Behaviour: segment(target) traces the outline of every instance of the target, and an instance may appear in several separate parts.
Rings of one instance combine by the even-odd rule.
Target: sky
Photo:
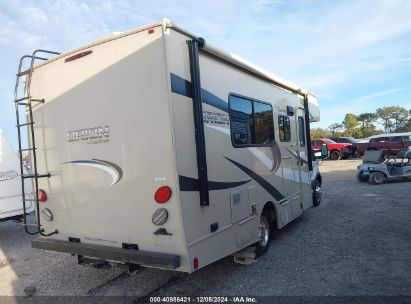
[[[209,0],[205,1],[185,0],[153,0],[147,1],[133,0],[91,0],[87,1],[65,0],[0,0],[0,127],[13,146],[17,148],[17,133],[15,125],[15,112],[12,100],[18,62],[21,56],[40,48],[62,52],[70,50],[116,32],[126,31],[167,17],[181,27],[204,38],[213,45],[238,55],[314,93],[318,97],[321,113],[321,122],[315,123],[311,127],[325,127],[343,120],[346,113],[374,112],[376,108],[389,105],[399,105],[411,110],[411,0],[252,0]]]

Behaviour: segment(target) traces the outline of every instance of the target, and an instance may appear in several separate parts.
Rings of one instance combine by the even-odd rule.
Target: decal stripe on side
[[[280,201],[284,199],[285,198],[279,191],[263,178],[259,175],[250,169],[239,163],[226,157],[225,156],[226,159],[235,165],[244,172],[251,177],[259,184],[269,193],[278,201]]]
[[[199,180],[194,178],[179,175],[180,192],[181,191],[199,191],[200,186],[199,185]],[[232,182],[224,182],[208,181],[208,184],[209,190],[220,190],[232,188],[245,184],[251,181],[252,180],[246,180],[248,181]]]
[[[192,98],[191,82],[172,73],[170,73],[171,87],[171,92],[187,97]],[[202,102],[203,102],[216,108],[228,113],[228,103],[218,97],[205,89],[201,89]]]

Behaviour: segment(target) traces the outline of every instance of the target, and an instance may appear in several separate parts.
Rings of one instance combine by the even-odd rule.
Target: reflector
[[[171,198],[172,192],[171,188],[167,186],[161,186],[155,193],[154,198],[157,203],[164,203],[168,201]]]

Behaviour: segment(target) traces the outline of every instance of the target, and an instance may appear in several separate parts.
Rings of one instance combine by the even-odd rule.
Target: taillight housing
[[[47,195],[45,191],[41,189],[39,189],[37,193],[37,197],[40,203],[41,202],[46,202],[47,200]]]
[[[159,188],[158,188],[156,192],[155,193],[154,198],[157,203],[166,203],[171,198],[172,192],[171,188],[167,186],[163,186]]]
[[[197,257],[196,256],[193,260],[193,265],[194,269],[198,269],[199,267],[199,261]]]

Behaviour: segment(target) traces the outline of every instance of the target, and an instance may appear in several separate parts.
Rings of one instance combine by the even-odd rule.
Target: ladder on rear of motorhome
[[[40,220],[40,216],[38,178],[49,178],[51,173],[45,173],[39,174],[37,168],[37,162],[34,126],[35,122],[33,120],[33,105],[45,103],[45,99],[39,98],[33,98],[30,94],[30,89],[35,63],[39,61],[45,61],[49,59],[42,56],[47,55],[59,55],[58,52],[43,50],[39,49],[39,50],[34,51],[32,55],[26,55],[20,58],[14,94],[14,98],[18,136],[18,150],[20,161],[20,170],[22,197],[23,209],[23,224],[26,232],[32,235],[39,234],[43,236],[50,236],[59,232],[56,230],[50,233],[46,234],[41,226]],[[34,203],[37,217],[37,223],[33,224],[27,224],[26,202],[30,201]],[[23,152],[28,152],[31,160],[31,172],[25,175],[23,160]],[[32,198],[26,198],[25,189],[25,179],[33,180],[33,192]],[[22,140],[22,127],[27,127],[28,129],[27,136],[29,137],[28,141],[32,143],[27,147],[23,147]],[[20,117],[19,110],[22,105],[25,109],[26,122],[20,124]],[[19,92],[20,80],[23,76],[26,76],[26,80],[23,89],[23,93],[19,93]],[[28,59],[30,64],[27,70],[22,71],[23,65]],[[34,226],[35,230],[30,232],[29,226]],[[24,95],[20,98],[19,94]]]

